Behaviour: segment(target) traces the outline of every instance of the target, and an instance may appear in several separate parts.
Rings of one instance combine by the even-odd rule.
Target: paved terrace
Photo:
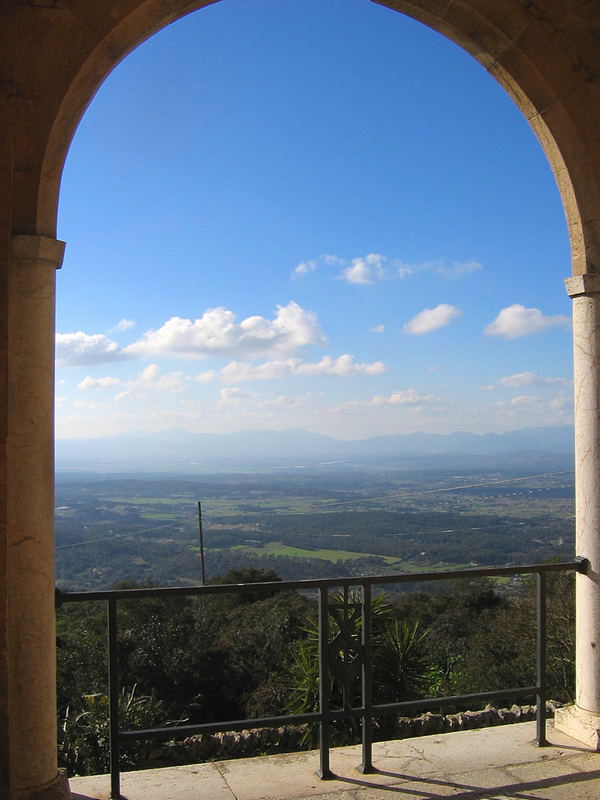
[[[593,752],[548,725],[549,747],[539,748],[534,743],[535,723],[531,722],[378,743],[373,744],[373,757],[378,773],[364,776],[355,769],[360,759],[360,746],[331,749],[331,767],[336,776],[335,780],[321,781],[313,775],[318,763],[318,751],[242,759],[127,773],[122,774],[122,791],[127,800],[309,800],[434,800],[438,798],[512,800],[600,800],[600,753]],[[109,795],[109,775],[70,779],[74,800],[106,800]]]

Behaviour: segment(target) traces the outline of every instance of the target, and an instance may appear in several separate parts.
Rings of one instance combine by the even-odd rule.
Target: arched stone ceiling
[[[600,5],[585,0],[379,0],[380,4],[407,14],[437,30],[471,53],[506,89],[527,118],[542,143],[561,192],[570,233],[575,273],[600,270],[600,142],[597,134],[600,120]],[[15,25],[17,39],[15,119],[16,129],[14,215],[14,231],[54,236],[61,171],[71,138],[82,115],[101,82],[127,53],[165,25],[215,0],[62,0],[17,5]]]

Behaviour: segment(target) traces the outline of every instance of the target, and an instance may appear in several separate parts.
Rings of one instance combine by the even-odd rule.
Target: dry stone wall
[[[305,725],[292,725],[276,728],[249,729],[238,732],[227,732],[190,736],[183,740],[153,744],[148,753],[147,762],[140,768],[151,768],[204,762],[210,760],[223,760],[310,749],[305,740],[307,729]],[[509,708],[496,708],[489,705],[483,710],[461,712],[447,715],[427,713],[415,718],[398,717],[394,729],[379,739],[399,739],[529,721],[536,718],[536,705],[514,705]],[[552,717],[556,709],[563,704],[549,700],[546,705],[546,717]],[[349,744],[354,742],[347,741],[337,744]]]

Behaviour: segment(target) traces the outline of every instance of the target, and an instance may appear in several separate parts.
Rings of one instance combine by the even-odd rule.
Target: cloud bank
[[[305,309],[291,300],[286,306],[277,306],[274,318],[270,320],[255,314],[237,323],[234,311],[221,307],[207,310],[202,316],[194,320],[173,316],[158,329],[148,331],[138,340],[123,348],[103,334],[88,334],[81,331],[56,335],[57,363],[62,366],[82,366],[131,358],[151,358],[162,355],[174,356],[189,359],[197,359],[213,356],[256,358],[262,356],[274,357],[288,355],[308,345],[319,345],[327,343],[315,313]]]
[[[291,301],[285,306],[278,306],[275,316],[271,321],[259,315],[248,317],[237,324],[235,313],[223,307],[208,310],[199,318],[195,320],[172,317],[161,328],[147,332],[142,338],[125,349],[126,354],[146,357],[166,353],[192,359],[218,355],[242,355],[249,357],[289,353],[307,345],[324,344],[326,340],[319,326],[316,314]]]
[[[221,380],[225,382],[238,382],[254,380],[268,380],[295,375],[319,376],[324,375],[343,377],[354,375],[379,375],[386,371],[385,363],[379,361],[370,363],[356,363],[352,355],[345,354],[335,358],[327,355],[317,362],[309,362],[294,358],[283,360],[274,360],[255,365],[246,362],[232,361],[223,368],[220,373]]]

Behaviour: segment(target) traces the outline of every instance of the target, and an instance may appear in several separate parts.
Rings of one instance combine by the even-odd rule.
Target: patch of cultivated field
[[[162,496],[163,497],[121,496],[107,498],[106,502],[140,505],[188,505],[192,502],[185,498],[177,498]]]
[[[395,557],[369,553],[340,550],[322,549],[317,549],[313,550],[300,548],[273,541],[267,543],[263,546],[259,547],[255,547],[250,545],[236,545],[231,548],[233,550],[242,550],[248,554],[265,555],[271,555],[302,558],[317,558],[334,562],[352,559],[368,558],[374,556],[380,558],[389,564],[401,564],[400,560]]]

